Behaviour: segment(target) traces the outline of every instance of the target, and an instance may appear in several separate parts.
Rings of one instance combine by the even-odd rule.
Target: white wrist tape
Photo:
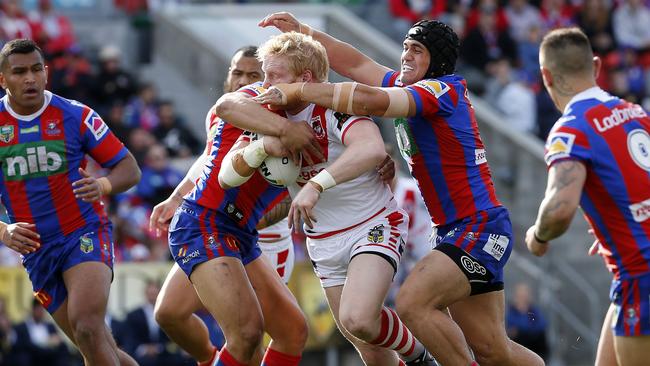
[[[236,171],[233,165],[233,160],[239,152],[230,153],[225,156],[222,163],[218,176],[221,181],[230,187],[237,187],[243,184],[250,179],[252,175],[247,177],[242,176],[238,173]]]
[[[258,168],[268,155],[265,151],[264,147],[263,138],[252,142],[247,146],[243,150],[242,156],[247,165],[253,168]]]
[[[305,34],[310,36],[314,36],[313,35],[314,30],[308,25],[303,23],[300,23],[299,26],[299,33]]]
[[[311,182],[315,183],[321,187],[322,187],[322,191],[324,191],[335,186],[337,184],[333,177],[327,170],[323,169],[317,175],[310,179]]]
[[[383,115],[387,117],[407,117],[409,113],[409,100],[408,93],[405,89],[396,87],[389,88],[383,88],[382,90],[388,94],[389,100],[389,105]]]

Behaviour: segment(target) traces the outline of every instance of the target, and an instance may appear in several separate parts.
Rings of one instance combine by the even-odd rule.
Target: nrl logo
[[[384,226],[385,225],[381,224],[372,228],[368,233],[367,240],[373,243],[379,243],[384,241]]]
[[[89,253],[93,251],[94,249],[93,243],[92,239],[84,235],[80,237],[80,250],[84,253]]]
[[[0,128],[0,141],[7,143],[9,143],[14,137],[14,126],[3,126],[1,127]]]

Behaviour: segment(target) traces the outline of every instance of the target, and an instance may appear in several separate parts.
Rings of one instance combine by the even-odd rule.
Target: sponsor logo
[[[22,128],[20,129],[20,133],[24,134],[33,133],[37,133],[41,130],[40,129],[38,125],[33,126],[28,128]]]
[[[597,130],[602,133],[608,130],[617,126],[636,119],[648,117],[643,108],[638,105],[632,105],[626,108],[616,108],[611,110],[611,114],[601,119],[593,118],[592,120]]]
[[[547,146],[547,151],[545,157],[547,164],[549,164],[556,160],[560,158],[564,158],[569,157],[572,150],[575,139],[575,135],[568,133],[560,132],[551,134]]]
[[[635,222],[642,222],[650,218],[650,199],[637,203],[630,205],[629,208]]]
[[[177,252],[177,257],[182,257],[186,256],[188,247],[187,243],[186,245],[184,245],[180,248],[179,249],[178,254]]]
[[[417,83],[416,85],[423,88],[432,94],[437,98],[439,98],[451,89],[447,84],[436,80],[424,80]]]
[[[483,164],[487,162],[487,158],[486,156],[485,149],[475,149],[475,164],[478,165]]]
[[[80,237],[80,250],[84,253],[88,254],[94,250],[94,247],[92,239],[86,236],[90,234],[84,234],[84,235]]]
[[[43,290],[39,290],[33,294],[34,296],[41,305],[46,308],[51,304],[52,300],[51,296],[45,291]]]
[[[233,236],[231,235],[227,235],[224,237],[224,241],[226,245],[230,250],[234,252],[238,252],[239,250],[239,243],[237,239]]]
[[[504,255],[509,244],[509,237],[495,234],[490,234],[488,239],[486,243],[483,248],[483,250],[495,258],[495,259],[500,260]]]
[[[637,165],[646,171],[650,171],[650,135],[644,129],[635,129],[629,133],[627,140],[628,150],[629,154]]]
[[[58,126],[59,122],[58,120],[51,120],[46,123],[46,125],[45,134],[49,136],[55,136],[61,134],[61,130]]]
[[[6,180],[11,181],[22,180],[28,178],[49,176],[65,172],[67,168],[67,163],[65,159],[65,145],[63,141],[40,141],[42,142],[29,143],[14,145],[0,149],[0,159]]]
[[[469,273],[477,273],[481,275],[485,275],[487,272],[484,266],[481,265],[481,264],[467,256],[463,255],[461,258],[461,263],[465,270]]]
[[[84,122],[89,129],[92,133],[96,140],[100,140],[105,134],[108,130],[108,127],[100,117],[96,115],[86,119]]]
[[[14,126],[4,126],[0,127],[0,141],[7,143],[8,143],[13,140],[14,136]]]
[[[198,249],[190,253],[185,256],[181,261],[182,264],[186,264],[193,259],[198,257],[200,254]]]
[[[369,230],[367,237],[367,240],[372,243],[380,243],[384,241],[384,226],[385,225],[382,224],[375,226]]]

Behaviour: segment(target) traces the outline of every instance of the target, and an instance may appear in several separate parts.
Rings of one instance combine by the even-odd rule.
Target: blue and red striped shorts
[[[169,228],[169,245],[172,256],[179,266],[189,277],[196,266],[212,259],[225,256],[237,258],[245,265],[257,259],[262,253],[257,241],[258,237],[257,232],[240,228],[227,214],[201,206],[185,200],[175,213]]]
[[[112,224],[107,222],[90,224],[56,240],[41,243],[40,249],[23,257],[23,264],[30,278],[35,296],[48,312],[54,313],[67,297],[67,292],[62,276],[65,271],[78,264],[90,261],[103,262],[112,270],[114,259],[112,236]]]
[[[615,336],[631,336],[650,335],[650,272],[631,279],[617,280],[613,280],[610,290],[610,299],[616,308],[611,325]]]

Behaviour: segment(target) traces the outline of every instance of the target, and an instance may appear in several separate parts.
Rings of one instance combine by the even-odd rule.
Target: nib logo
[[[2,162],[2,169],[6,180],[11,181],[21,180],[29,178],[49,176],[65,172],[67,168],[67,162],[65,159],[65,145],[63,141],[51,141],[47,142],[29,143],[10,146],[0,149],[0,158]]]

